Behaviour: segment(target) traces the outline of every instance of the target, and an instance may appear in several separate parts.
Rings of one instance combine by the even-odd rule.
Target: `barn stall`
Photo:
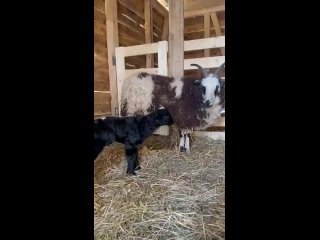
[[[178,133],[173,126],[168,135],[168,128],[162,128],[162,134],[150,137],[139,149],[142,168],[136,177],[128,177],[124,174],[126,165],[123,146],[119,144],[112,144],[105,149],[95,162],[95,239],[224,239],[224,116],[219,123],[203,131],[197,131],[192,134],[192,155],[180,153],[177,148]],[[199,76],[199,72],[189,64],[196,63],[213,71],[224,61],[224,10],[224,1],[218,0],[207,1],[203,0],[176,0],[172,1],[160,0],[95,0],[94,13],[94,64],[95,68],[94,79],[94,107],[95,119],[111,115],[119,115],[121,87],[126,76],[137,71],[142,71],[171,76],[194,75]]]

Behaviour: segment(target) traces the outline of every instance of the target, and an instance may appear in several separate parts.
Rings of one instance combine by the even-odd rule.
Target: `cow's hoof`
[[[186,148],[181,146],[180,147],[180,152],[186,152]]]

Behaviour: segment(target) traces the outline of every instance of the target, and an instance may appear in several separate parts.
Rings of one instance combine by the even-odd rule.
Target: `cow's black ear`
[[[194,85],[199,86],[201,84],[201,80],[194,80],[193,83]]]

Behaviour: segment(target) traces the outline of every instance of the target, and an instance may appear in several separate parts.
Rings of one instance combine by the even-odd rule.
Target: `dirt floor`
[[[124,147],[120,144],[113,144],[107,147],[95,162],[95,239],[182,239],[224,239],[225,203],[224,189],[225,181],[224,142],[214,140],[204,137],[194,137],[192,144],[192,154],[180,153],[172,137],[160,136],[151,136],[140,148],[139,155],[141,159],[141,170],[137,172],[137,176],[130,176],[125,175],[126,165],[124,157]]]

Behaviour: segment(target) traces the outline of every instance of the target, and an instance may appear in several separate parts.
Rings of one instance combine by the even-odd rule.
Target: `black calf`
[[[141,168],[139,164],[138,157],[138,152],[137,145],[143,143],[145,139],[152,135],[156,129],[163,125],[172,125],[173,121],[169,113],[166,109],[160,109],[145,116],[139,117],[108,117],[104,119],[99,119],[94,121],[94,160],[104,148],[105,146],[115,142],[123,143],[125,146],[125,153],[128,165],[126,173],[136,175],[134,170],[138,170]]]

